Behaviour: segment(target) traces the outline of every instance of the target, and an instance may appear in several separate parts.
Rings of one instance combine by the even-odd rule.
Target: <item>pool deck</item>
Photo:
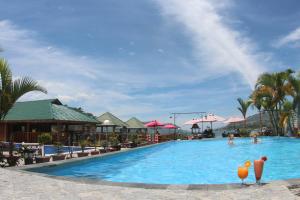
[[[192,187],[188,188],[177,187],[176,185],[170,185],[165,188],[147,188],[119,186],[105,185],[88,183],[84,181],[74,181],[66,179],[60,179],[43,176],[34,173],[30,173],[14,170],[0,168],[0,199],[53,199],[57,200],[61,199],[65,200],[70,199],[86,199],[127,200],[132,199],[136,200],[151,199],[162,199],[166,200],[171,199],[183,199],[194,200],[205,199],[209,200],[224,199],[266,199],[279,200],[300,199],[300,197],[295,194],[300,192],[299,183],[300,185],[300,180],[277,181],[261,186],[253,185],[240,188],[230,188],[230,185],[224,189],[224,184],[221,188],[217,185],[207,185],[201,189]],[[289,190],[288,186],[293,186]]]

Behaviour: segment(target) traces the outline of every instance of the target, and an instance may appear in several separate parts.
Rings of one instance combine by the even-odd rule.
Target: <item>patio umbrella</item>
[[[241,122],[245,120],[244,119],[239,117],[229,117],[228,119],[223,122],[226,123],[230,123],[234,124],[234,129],[235,127],[235,123]]]
[[[170,135],[170,130],[173,129],[174,129],[174,140],[176,136],[175,133],[175,129],[179,128],[173,124],[167,124],[163,126],[163,128],[168,129],[169,129],[169,133]]]
[[[191,120],[190,120],[184,123],[186,125],[191,125],[196,124],[202,121],[200,120],[202,119],[193,119]]]
[[[166,124],[168,125],[164,125],[163,128],[168,129],[177,129],[177,126],[176,126],[172,124]]]
[[[211,114],[208,115],[201,118],[201,120],[202,124],[204,122],[209,122],[211,125],[211,130],[212,128],[212,123],[215,122],[222,122],[226,119],[222,117],[217,115]]]
[[[156,120],[154,120],[152,121],[147,123],[146,122],[145,127],[155,128],[153,129],[156,130],[156,128],[160,126],[164,126],[164,124]]]
[[[235,123],[239,122],[244,121],[244,119],[239,117],[229,117],[228,119],[223,122],[226,123]]]
[[[145,124],[146,127],[153,127],[164,126],[164,124],[156,120],[154,120]]]
[[[146,123],[145,126],[146,127],[154,128],[154,136],[156,133],[157,127],[162,126],[164,126],[164,124],[156,120],[153,120],[153,121]]]

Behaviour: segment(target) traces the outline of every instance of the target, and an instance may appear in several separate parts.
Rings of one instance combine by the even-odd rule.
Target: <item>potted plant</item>
[[[134,133],[129,135],[130,145],[129,147],[132,148],[137,147],[140,142],[139,138],[137,133]]]
[[[78,157],[81,157],[88,156],[88,152],[84,152],[84,150],[88,143],[88,141],[84,139],[85,140],[80,140],[79,142],[81,149],[82,152],[77,153]]]
[[[66,155],[62,154],[62,148],[63,146],[61,142],[55,142],[55,144],[54,144],[56,148],[57,152],[56,151],[56,155],[52,155],[52,157],[53,161],[62,160],[66,159],[65,158],[65,156]]]
[[[21,158],[25,159],[24,160],[24,164],[26,165],[33,164],[33,154],[35,153],[36,149],[33,149],[27,146],[22,144],[21,148],[19,150],[20,155],[21,153]]]
[[[121,146],[119,141],[118,139],[118,135],[114,133],[109,139],[110,145],[112,151],[117,151],[121,150]]]
[[[106,140],[104,140],[100,142],[101,147],[103,147],[103,149],[100,149],[100,153],[106,153],[107,151],[108,144]]]
[[[19,165],[19,162],[20,156],[17,156],[13,155],[13,152],[16,150],[15,145],[13,142],[10,142],[9,144],[2,142],[0,142],[0,166],[3,167],[11,166],[15,166]],[[5,151],[9,151],[12,152],[8,155],[4,155],[3,152]]]
[[[98,144],[97,146],[97,144],[94,139],[94,149],[95,150],[91,151],[91,155],[97,155],[101,152],[97,151],[96,147],[101,145]]]
[[[52,137],[50,133],[42,133],[42,134],[38,136],[38,143],[40,144],[41,148],[41,156],[37,156],[35,159],[37,164],[38,163],[49,162],[50,160],[50,156],[45,156],[45,144],[49,144],[52,140]]]

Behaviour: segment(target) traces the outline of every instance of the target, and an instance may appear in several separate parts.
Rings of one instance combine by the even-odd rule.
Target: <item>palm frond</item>
[[[12,95],[11,93],[12,99],[13,101],[17,101],[20,97],[29,92],[37,91],[45,93],[47,93],[47,90],[44,88],[38,85],[37,81],[34,80],[28,77],[23,77],[25,78],[18,79],[13,81],[12,88]]]
[[[5,59],[1,58],[0,59],[0,73],[1,83],[0,88],[1,86],[0,90],[4,91],[9,89],[12,81],[12,75],[11,71],[9,67],[9,65]]]

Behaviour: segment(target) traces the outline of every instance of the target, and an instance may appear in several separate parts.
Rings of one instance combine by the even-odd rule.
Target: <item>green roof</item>
[[[133,117],[126,122],[128,125],[127,129],[128,128],[137,129],[143,129],[147,128],[145,127],[143,122],[134,117]]]
[[[46,100],[29,101],[23,102],[16,102],[12,108],[8,113],[4,120],[7,121],[41,121],[45,120],[66,121],[82,122],[95,123],[100,123],[92,117],[63,105],[58,99],[48,99]]]
[[[127,124],[121,120],[119,118],[108,112],[107,112],[103,114],[97,118],[104,126],[111,126],[126,127],[129,125]],[[103,122],[106,120],[110,120],[109,121],[108,123]]]

